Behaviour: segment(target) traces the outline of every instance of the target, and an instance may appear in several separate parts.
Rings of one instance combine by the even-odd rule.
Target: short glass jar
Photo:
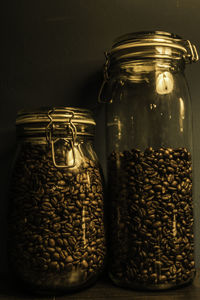
[[[114,42],[111,50],[107,55],[105,67],[105,78],[100,93],[100,101],[106,102],[106,123],[108,159],[108,184],[110,207],[110,242],[109,274],[114,283],[124,287],[148,289],[164,289],[179,286],[192,281],[195,273],[194,249],[192,179],[192,115],[190,99],[188,88],[184,73],[185,63],[199,60],[195,46],[179,37],[170,33],[157,31],[155,32],[141,32],[123,36]]]
[[[102,175],[97,156],[94,150],[93,142],[95,122],[89,110],[67,107],[60,108],[43,108],[36,111],[19,111],[16,122],[18,146],[12,174],[8,211],[8,257],[10,269],[16,278],[34,292],[48,294],[54,294],[78,289],[87,286],[95,281],[102,271],[106,252],[105,243],[104,218],[104,200]]]

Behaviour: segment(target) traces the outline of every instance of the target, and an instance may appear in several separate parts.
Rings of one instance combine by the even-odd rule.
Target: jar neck
[[[185,68],[185,64],[183,60],[176,60],[156,59],[142,59],[140,60],[133,60],[117,63],[115,65],[111,65],[109,69],[109,77],[113,77],[120,74],[120,75],[125,74],[129,75],[132,74],[138,74],[136,75],[143,74],[147,74],[153,72],[159,71],[184,72]]]
[[[31,137],[23,136],[25,137],[18,137],[17,140],[20,144],[26,143],[42,145],[51,145],[51,141],[50,143],[46,138],[46,137],[33,136]],[[94,141],[94,137],[92,136],[77,136],[75,142],[74,140],[74,145],[88,143],[93,143]],[[56,141],[66,142],[67,141],[72,141],[72,139],[68,138],[57,138],[52,140],[53,142]]]
[[[177,74],[179,76],[184,77],[185,63],[183,59],[172,59],[144,58],[142,59],[136,59],[134,60],[130,59],[122,62],[122,61],[113,63],[113,62],[109,65],[105,66],[104,81],[101,87],[98,98],[99,102],[106,103],[112,103],[113,99],[113,91],[120,87],[124,86],[124,82],[130,82],[135,84],[142,83],[147,83],[149,86],[149,83],[155,81],[156,78],[160,76],[163,83],[169,79],[171,82],[173,74]]]
[[[51,142],[51,140],[63,139],[67,139],[72,140],[74,139],[78,141],[90,140],[94,140],[94,136],[95,126],[90,124],[76,124],[73,128],[71,127],[66,126],[66,124],[62,123],[54,123],[54,126],[50,127],[50,128],[45,124],[37,123],[33,123],[35,124],[27,124],[24,126],[23,124],[17,125],[16,132],[17,130],[17,136],[18,140],[27,141],[37,142],[38,141],[45,143]]]

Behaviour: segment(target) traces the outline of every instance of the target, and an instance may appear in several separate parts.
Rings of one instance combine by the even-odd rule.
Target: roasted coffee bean
[[[143,152],[135,149],[118,153],[114,152],[108,157],[108,182],[111,217],[111,224],[110,247],[111,251],[110,262],[110,272],[116,280],[122,281],[130,285],[135,286],[141,285],[153,288],[160,285],[164,287],[176,285],[190,281],[194,276],[195,269],[194,262],[193,208],[192,194],[191,157],[190,153],[184,148],[175,149],[169,148],[161,148],[157,149],[149,148]]]
[[[99,166],[94,162],[85,157],[78,167],[72,168],[56,168],[53,163],[51,149],[45,145],[28,144],[27,142],[23,147],[17,160],[11,184],[9,215],[9,241],[8,239],[10,265],[20,272],[20,276],[26,281],[35,284],[40,280],[39,288],[62,286],[70,286],[72,283],[71,279],[74,278],[73,284],[77,285],[90,278],[92,272],[95,277],[103,268],[105,252],[103,189]],[[61,153],[56,153],[56,161],[64,155]],[[89,266],[91,261],[93,261],[93,265]]]
[[[85,260],[82,261],[82,265],[84,268],[88,268],[88,262]],[[92,265],[93,265],[93,264],[92,263]]]
[[[55,252],[53,253],[53,257],[55,260],[59,260],[60,258],[60,257],[59,253]]]
[[[170,194],[166,194],[162,196],[162,199],[165,200],[170,200],[171,199],[171,195]]]
[[[54,247],[55,245],[55,241],[52,237],[50,240],[49,238],[49,245],[50,247]]]

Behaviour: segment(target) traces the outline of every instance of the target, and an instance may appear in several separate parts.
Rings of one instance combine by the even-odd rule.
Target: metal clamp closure
[[[190,62],[191,64],[191,62],[195,62],[199,60],[199,56],[195,45],[193,44],[188,40],[185,42],[187,42],[186,47],[187,53],[183,56],[185,60]]]
[[[74,116],[74,112],[72,111],[66,111],[65,109],[65,113],[68,113],[70,116],[67,124],[66,129],[71,132],[71,138],[54,138],[53,135],[55,128],[55,124],[52,117],[52,114],[61,110],[53,108],[52,110],[48,111],[48,113],[47,115],[50,120],[47,126],[46,127],[46,138],[47,142],[51,144],[52,158],[54,166],[58,168],[71,168],[75,166],[75,157],[74,146],[76,139],[77,135],[77,131],[76,127],[73,123],[72,120]],[[63,164],[57,164],[55,157],[55,149],[54,144],[60,140],[63,140],[69,144],[70,148],[72,151],[72,164],[68,165],[67,164],[61,165]]]

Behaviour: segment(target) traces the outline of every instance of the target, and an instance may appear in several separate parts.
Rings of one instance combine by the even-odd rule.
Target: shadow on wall
[[[7,210],[8,196],[10,176],[15,152],[15,131],[13,126],[13,129],[2,129],[0,132],[0,139],[5,142],[3,142],[1,146],[0,153],[1,168],[0,169],[0,180],[1,184],[0,195],[1,199],[0,204],[0,257],[0,273],[4,273],[7,272],[6,253],[7,253],[6,248],[7,226],[7,222],[6,218]]]
[[[105,106],[103,103],[99,103],[98,101],[98,97],[102,82],[103,82],[103,77],[102,70],[100,70],[88,77],[81,88],[80,87],[80,92],[78,98],[81,99],[81,103],[79,103],[80,107],[85,107],[89,109],[93,112],[96,123],[95,145],[95,149],[101,165],[102,167],[105,178],[106,178],[106,160],[105,147],[106,149],[105,143],[106,145],[105,138],[105,110]]]
[[[80,85],[79,91],[77,95],[78,102],[78,106],[87,108],[93,111],[93,112],[96,117],[101,109],[102,104],[98,103],[98,96],[99,92],[102,82],[103,78],[102,74],[102,70],[99,70],[89,76],[83,83],[81,87]]]
[[[106,179],[106,160],[105,147],[106,149],[105,142],[105,105],[98,102],[98,96],[103,80],[103,74],[101,69],[90,75],[85,80],[78,89],[77,98],[76,96],[77,102],[74,102],[76,106],[89,109],[93,112],[96,123],[95,144],[95,149],[104,173]]]

